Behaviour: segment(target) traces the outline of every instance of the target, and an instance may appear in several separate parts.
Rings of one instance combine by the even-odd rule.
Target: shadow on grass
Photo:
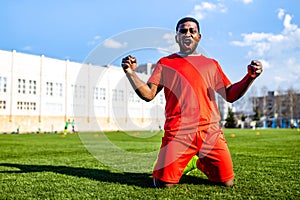
[[[95,180],[103,182],[115,183],[131,185],[138,186],[144,188],[153,188],[153,184],[151,174],[144,173],[112,172],[108,170],[92,169],[83,168],[79,168],[64,166],[39,165],[29,165],[21,164],[5,163],[1,163],[0,166],[18,168],[19,170],[0,171],[0,173],[21,173],[44,172],[50,172],[67,175],[74,176],[81,178],[88,178],[92,180]],[[180,183],[186,184],[203,185],[201,184],[209,185],[213,184],[206,179],[193,176],[183,176],[180,181]]]

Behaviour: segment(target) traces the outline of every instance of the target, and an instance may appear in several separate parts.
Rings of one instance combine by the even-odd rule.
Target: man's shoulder
[[[169,63],[173,61],[174,59],[179,58],[181,57],[175,53],[168,55],[163,57],[158,60],[157,64],[160,65],[164,65]]]
[[[174,54],[171,54],[161,58],[161,60],[165,60],[177,58],[181,58],[180,57],[177,53],[172,53]]]

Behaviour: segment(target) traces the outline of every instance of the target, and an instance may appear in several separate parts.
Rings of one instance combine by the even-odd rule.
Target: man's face
[[[199,40],[200,42],[201,36],[201,35],[198,30],[196,22],[188,21],[187,22],[180,24],[177,31],[176,38],[175,36],[176,41],[179,45],[180,49],[180,53],[189,54],[195,54],[197,53],[196,50]]]

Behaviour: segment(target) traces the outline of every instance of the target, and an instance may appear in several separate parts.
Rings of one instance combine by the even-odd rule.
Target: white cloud
[[[242,33],[243,41],[232,41],[231,44],[242,47],[251,47],[252,51],[251,55],[254,54],[258,56],[268,55],[270,52],[268,51],[275,52],[284,52],[282,51],[298,48],[300,47],[300,30],[296,24],[291,23],[292,18],[290,15],[286,14],[283,21],[283,26],[284,28],[280,34],[268,33],[262,33],[264,32],[259,33],[255,32],[249,33]],[[257,52],[256,54],[253,52]]]
[[[286,14],[284,20],[283,24],[285,28],[284,32],[286,33],[297,30],[298,29],[297,25],[293,24],[291,24],[292,16],[288,14]]]
[[[271,64],[266,60],[262,59],[260,60],[264,68],[264,69],[268,69],[271,68]]]
[[[199,5],[197,5],[193,8],[196,10],[201,10],[212,11],[216,9],[217,7],[215,4],[207,2],[201,2],[201,4]]]
[[[285,10],[283,9],[279,9],[278,12],[278,19],[282,20],[285,14]]]
[[[282,21],[283,27],[282,31],[278,34],[272,33],[255,32],[249,33],[244,33],[241,35],[243,39],[240,41],[232,41],[231,44],[235,46],[246,48],[250,48],[248,52],[247,57],[262,60],[264,69],[270,73],[265,76],[262,82],[264,81],[270,84],[270,87],[275,87],[272,89],[277,89],[280,85],[286,87],[295,85],[297,80],[297,75],[299,78],[300,70],[300,29],[297,24],[292,23],[292,16],[286,13],[283,9],[279,9],[277,17]]]
[[[125,42],[122,43],[112,39],[106,39],[103,44],[105,47],[110,48],[117,49],[126,47],[128,44],[129,43]]]
[[[249,4],[253,2],[253,0],[243,0],[244,5],[245,4]]]
[[[201,20],[205,18],[208,13],[213,12],[219,13],[223,13],[227,12],[227,9],[223,4],[219,3],[213,4],[215,3],[206,2],[202,2],[199,4],[194,6],[194,8],[191,14],[193,16],[199,20]]]
[[[88,46],[92,46],[98,44],[101,37],[98,35],[95,36],[91,39],[93,40],[88,41],[87,44]]]

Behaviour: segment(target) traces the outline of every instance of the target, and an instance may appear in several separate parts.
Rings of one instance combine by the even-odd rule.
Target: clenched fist
[[[252,60],[250,64],[248,66],[248,75],[252,78],[254,79],[258,77],[262,72],[263,71],[262,64],[260,61],[256,60]]]
[[[134,71],[137,67],[137,62],[136,58],[130,55],[126,56],[126,57],[122,59],[122,61],[121,65],[125,73]]]

